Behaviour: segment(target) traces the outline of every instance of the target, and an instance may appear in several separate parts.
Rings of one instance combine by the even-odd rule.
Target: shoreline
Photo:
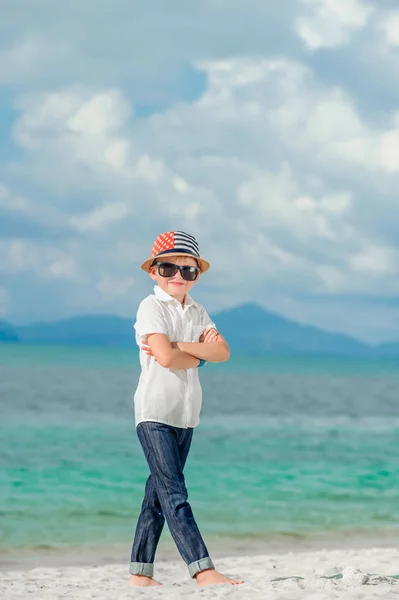
[[[231,558],[243,556],[263,556],[271,553],[279,555],[290,553],[301,553],[325,551],[380,549],[399,547],[399,528],[391,528],[373,535],[368,532],[345,531],[327,532],[308,535],[284,534],[264,536],[249,536],[218,538],[210,536],[204,536],[211,556],[216,560],[227,556]],[[18,547],[7,550],[0,548],[0,572],[12,571],[22,571],[40,568],[50,568],[113,565],[129,564],[131,542],[106,544],[66,545],[55,547],[34,547],[24,548]],[[169,534],[163,534],[157,553],[156,562],[182,561]]]

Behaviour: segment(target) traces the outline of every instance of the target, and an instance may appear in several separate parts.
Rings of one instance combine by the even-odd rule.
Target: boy
[[[162,585],[153,579],[155,553],[166,518],[169,529],[180,553],[197,585],[243,583],[228,578],[216,571],[197,526],[188,500],[183,471],[190,447],[194,427],[198,425],[202,396],[197,370],[207,362],[223,362],[229,359],[229,348],[203,307],[192,299],[188,293],[201,275],[209,269],[210,264],[201,257],[195,238],[181,231],[162,233],[155,241],[151,258],[144,262],[142,267],[156,283],[153,294],[144,299],[139,306],[135,326],[137,343],[140,347],[141,376],[135,395],[136,430],[150,469],[150,475],[146,483],[145,494],[133,542],[130,567],[130,584],[138,586]]]

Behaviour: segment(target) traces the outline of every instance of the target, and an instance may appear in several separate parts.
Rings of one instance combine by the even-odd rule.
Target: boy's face
[[[159,274],[157,265],[151,268],[150,276],[157,284],[161,289],[174,298],[181,302],[184,300],[185,296],[199,279],[199,274],[195,281],[187,281],[183,279],[179,269],[176,274],[171,277],[164,277]],[[198,264],[195,258],[187,256],[188,257],[178,256],[170,256],[166,255],[162,258],[158,258],[158,262],[166,262],[181,266],[186,265],[198,268]]]

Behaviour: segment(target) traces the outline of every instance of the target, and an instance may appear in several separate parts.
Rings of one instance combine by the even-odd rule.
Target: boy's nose
[[[173,277],[173,279],[176,279],[183,280],[180,270],[179,269]]]

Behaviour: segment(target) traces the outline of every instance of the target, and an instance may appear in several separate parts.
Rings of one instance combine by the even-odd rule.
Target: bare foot
[[[203,586],[215,584],[225,584],[236,585],[243,584],[245,581],[231,579],[227,577],[213,569],[208,569],[198,573],[196,576],[196,582],[198,586]]]
[[[132,586],[148,587],[157,586],[161,586],[162,584],[156,581],[152,578],[144,575],[130,575],[129,581],[129,585]]]

